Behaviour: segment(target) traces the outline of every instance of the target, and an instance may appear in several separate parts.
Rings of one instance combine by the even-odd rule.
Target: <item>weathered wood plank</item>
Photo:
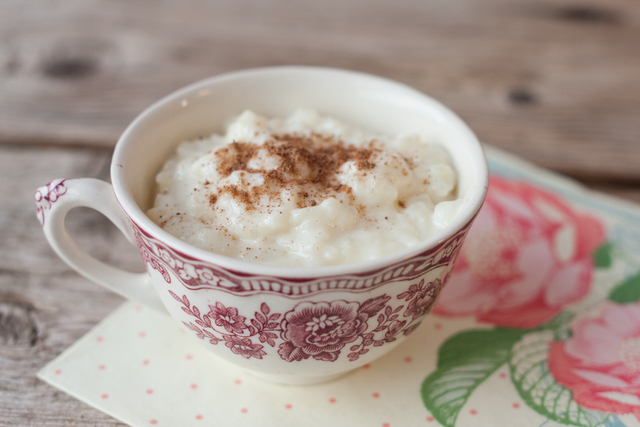
[[[281,64],[303,64],[342,67],[375,73],[408,83],[442,100],[466,119],[483,140],[509,150],[539,164],[576,177],[598,177],[640,181],[640,119],[640,51],[640,2],[629,0],[485,0],[457,2],[411,0],[327,1],[195,0],[186,4],[169,1],[160,2],[91,0],[35,1],[6,0],[0,3],[0,127],[0,141],[112,146],[127,123],[149,103],[191,81],[234,69]]]
[[[1,146],[0,152],[0,238],[3,243],[0,247],[0,426],[123,426],[109,417],[37,380],[35,375],[38,370],[79,338],[118,305],[123,300],[114,294],[80,277],[59,260],[47,244],[35,215],[33,193],[37,187],[55,178],[90,176],[106,178],[111,152],[107,149],[72,149]],[[80,244],[97,257],[125,268],[140,270],[139,254],[108,221],[95,212],[88,210],[78,210],[71,213],[68,223],[71,232]]]
[[[635,202],[640,203],[640,189],[638,186],[632,187],[626,187],[606,185],[594,185],[590,187],[597,191],[598,191],[617,197]]]

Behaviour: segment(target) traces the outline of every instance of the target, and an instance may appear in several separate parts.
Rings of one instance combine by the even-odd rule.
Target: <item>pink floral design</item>
[[[162,275],[164,280],[168,283],[171,283],[171,278],[167,270],[161,262],[160,262],[158,258],[153,257],[148,251],[140,251],[143,258],[145,265],[150,264],[153,269],[157,271]],[[139,248],[141,244],[141,236],[137,233],[134,233],[135,240]]]
[[[295,305],[293,309],[284,314],[272,313],[268,305],[263,303],[250,319],[240,314],[236,307],[228,307],[219,302],[209,306],[209,313],[203,314],[185,295],[181,297],[169,290],[170,295],[180,303],[182,311],[195,320],[182,323],[200,338],[215,346],[222,341],[234,353],[246,358],[262,359],[267,353],[262,345],[256,343],[255,339],[276,348],[276,340],[280,341],[277,352],[280,358],[288,362],[297,362],[311,358],[320,361],[332,362],[337,360],[347,344],[351,344],[347,358],[352,362],[370,351],[369,346],[377,347],[396,340],[399,335],[408,335],[417,327],[432,305],[440,286],[440,279],[427,283],[423,279],[417,284],[410,285],[409,290],[398,295],[395,299],[410,301],[403,315],[412,319],[403,319],[399,317],[406,305],[402,304],[392,307],[392,298],[385,294],[367,300],[361,304],[355,301],[335,300],[328,302],[316,302],[304,301]]]
[[[65,179],[60,180],[55,180],[42,187],[38,188],[35,194],[35,199],[37,208],[36,213],[41,225],[44,225],[45,221],[45,211],[51,209],[53,203],[54,203],[68,191],[65,185]]]
[[[530,328],[541,325],[560,313],[564,306],[578,301],[588,294],[592,279],[592,253],[604,240],[603,226],[595,217],[575,212],[566,202],[553,194],[525,182],[516,182],[492,176],[487,198],[464,244],[448,285],[443,291],[434,310],[436,314],[446,316],[460,316],[475,315],[479,321],[507,327]]]
[[[226,346],[231,349],[234,354],[238,354],[247,359],[254,358],[261,359],[267,354],[262,350],[264,346],[257,344],[253,344],[250,339],[233,336],[225,335],[224,338]]]
[[[335,361],[338,357],[342,348],[347,344],[356,340],[368,327],[367,323],[368,315],[358,311],[359,303],[339,300],[330,303],[324,302],[318,303],[306,302],[298,304],[295,309],[286,314],[282,323],[282,337],[285,341],[279,347],[278,354],[285,360],[289,361],[306,359],[311,356],[316,360]]]
[[[243,329],[248,327],[243,323],[246,321],[246,317],[238,315],[238,310],[232,307],[228,308],[218,302],[214,305],[209,305],[210,311],[208,314],[210,318],[214,320],[216,325],[224,327],[226,331],[233,333],[242,334]]]
[[[417,284],[410,286],[409,290],[403,293],[398,296],[399,299],[405,299],[409,301],[407,308],[403,314],[404,318],[411,316],[413,320],[427,314],[433,306],[436,297],[440,291],[441,285],[440,279],[436,279],[435,281],[425,284],[424,278]]]
[[[640,304],[617,305],[612,303],[605,307],[599,318],[590,318],[578,322],[572,328],[573,336],[565,342],[555,342],[550,345],[549,360],[549,369],[558,382],[573,391],[573,399],[582,406],[593,409],[621,414],[633,413],[640,421]]]
[[[457,256],[471,223],[467,223],[451,237],[420,254],[392,265],[362,274],[343,275],[318,278],[294,278],[286,279],[265,275],[247,275],[194,259],[174,250],[145,231],[131,219],[131,223],[138,248],[142,255],[147,268],[159,271],[167,283],[171,283],[173,277],[188,290],[213,289],[240,296],[260,294],[275,294],[296,299],[303,295],[312,295],[327,292],[334,292],[336,288],[351,292],[370,292],[379,287],[392,283],[419,280],[431,271],[444,267],[449,268]]]

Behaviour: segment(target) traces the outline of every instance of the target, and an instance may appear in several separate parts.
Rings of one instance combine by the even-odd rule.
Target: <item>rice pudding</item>
[[[194,246],[220,254],[262,264],[282,266],[313,266],[347,264],[379,258],[417,245],[443,228],[454,218],[463,203],[456,195],[457,177],[448,152],[436,142],[417,135],[382,136],[370,134],[309,110],[298,110],[289,117],[268,119],[247,110],[229,123],[225,134],[181,143],[156,178],[158,188],[154,207],[146,213],[157,224],[171,234]]]

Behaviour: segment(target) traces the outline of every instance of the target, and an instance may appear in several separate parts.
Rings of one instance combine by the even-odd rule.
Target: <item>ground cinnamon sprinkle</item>
[[[158,188],[154,205],[147,213],[154,222],[187,244],[225,256],[269,265],[295,267],[346,264],[376,259],[401,249],[410,247],[431,236],[455,216],[463,204],[458,198],[457,175],[446,149],[420,134],[376,135],[309,110],[299,110],[287,117],[267,118],[246,110],[230,123],[225,132],[213,134],[207,138],[182,142],[156,176]],[[443,207],[434,215],[437,205]]]
[[[242,179],[239,185],[226,185],[209,196],[210,205],[214,206],[221,194],[228,194],[245,205],[247,210],[254,210],[264,196],[270,199],[280,197],[283,188],[298,196],[298,208],[314,206],[338,193],[351,194],[351,188],[340,183],[336,176],[343,164],[353,160],[358,170],[372,170],[375,166],[372,155],[381,151],[372,140],[366,147],[354,147],[332,137],[313,133],[309,136],[293,134],[277,134],[262,145],[240,142],[234,142],[216,151],[218,173],[224,178],[236,171],[242,171],[254,174],[261,174],[264,180],[262,185],[250,186]],[[280,164],[274,169],[257,169],[250,166],[251,160],[257,159],[263,150],[268,157],[276,157]]]

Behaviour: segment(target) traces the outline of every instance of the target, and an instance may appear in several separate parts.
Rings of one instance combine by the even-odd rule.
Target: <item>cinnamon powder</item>
[[[351,188],[343,185],[337,180],[337,174],[344,163],[354,160],[357,170],[371,170],[376,166],[372,160],[373,154],[381,151],[372,141],[365,147],[354,147],[332,137],[312,133],[308,136],[293,134],[277,134],[262,145],[240,142],[234,142],[216,151],[218,173],[223,177],[228,177],[232,172],[239,171],[262,175],[264,181],[262,185],[249,186],[240,174],[240,185],[225,185],[209,196],[209,203],[213,207],[221,194],[227,194],[245,205],[247,210],[254,210],[264,196],[273,199],[281,196],[281,189],[287,189],[298,198],[298,208],[315,206],[324,200],[339,193],[351,194]],[[257,169],[249,166],[250,161],[258,157],[260,150],[264,150],[269,157],[275,157],[280,161],[276,169]]]

